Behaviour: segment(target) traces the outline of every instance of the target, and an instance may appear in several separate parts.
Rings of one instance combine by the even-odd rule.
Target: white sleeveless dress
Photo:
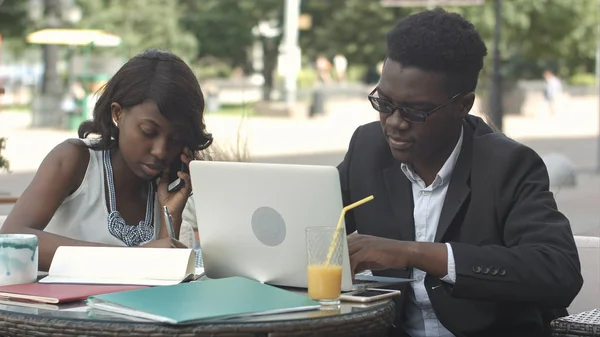
[[[106,205],[106,196],[104,182],[105,173],[103,161],[103,152],[89,149],[90,157],[87,169],[83,180],[78,189],[63,201],[46,227],[44,231],[78,240],[105,244],[109,245],[126,246],[122,241],[111,234],[108,228],[108,220],[109,212]],[[162,217],[158,200],[155,195],[154,202],[154,238],[157,238]],[[81,139],[87,146],[94,140],[86,139]]]

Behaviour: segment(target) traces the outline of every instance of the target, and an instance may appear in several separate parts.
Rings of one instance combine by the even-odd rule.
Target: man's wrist
[[[389,253],[393,255],[394,265],[392,268],[397,269],[410,268],[414,267],[415,262],[417,258],[416,256],[418,253],[418,247],[419,243],[411,241],[397,241],[397,244],[393,252]]]
[[[448,270],[447,266],[448,262],[447,249],[446,245],[443,243],[417,242],[406,242],[405,254],[407,254],[407,263],[408,267],[422,270],[437,277],[443,277],[448,274]]]
[[[419,252],[420,246],[420,242],[408,241],[405,246],[405,254],[407,254],[408,258],[408,263],[407,267],[412,268],[414,268],[416,263],[417,263]]]

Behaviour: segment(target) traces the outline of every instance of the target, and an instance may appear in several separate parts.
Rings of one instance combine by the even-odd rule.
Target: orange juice
[[[308,296],[313,299],[319,300],[338,299],[341,294],[341,285],[342,267],[338,265],[308,265]]]

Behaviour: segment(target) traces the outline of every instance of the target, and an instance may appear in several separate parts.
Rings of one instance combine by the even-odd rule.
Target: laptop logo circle
[[[268,246],[276,246],[280,244],[284,241],[286,234],[286,226],[283,217],[273,208],[264,206],[256,209],[252,215],[251,222],[253,233],[260,242]]]

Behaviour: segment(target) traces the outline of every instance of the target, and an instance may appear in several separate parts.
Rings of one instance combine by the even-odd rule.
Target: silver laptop
[[[205,273],[208,278],[243,276],[273,285],[307,288],[307,258],[305,240],[305,228],[311,226],[335,226],[343,206],[338,172],[335,167],[302,165],[225,162],[193,161],[189,166],[194,193],[192,197],[195,205]],[[409,281],[405,279],[375,277],[366,275],[358,275],[352,282],[346,238],[344,233],[343,245],[342,291],[351,291],[369,287],[381,287]]]

